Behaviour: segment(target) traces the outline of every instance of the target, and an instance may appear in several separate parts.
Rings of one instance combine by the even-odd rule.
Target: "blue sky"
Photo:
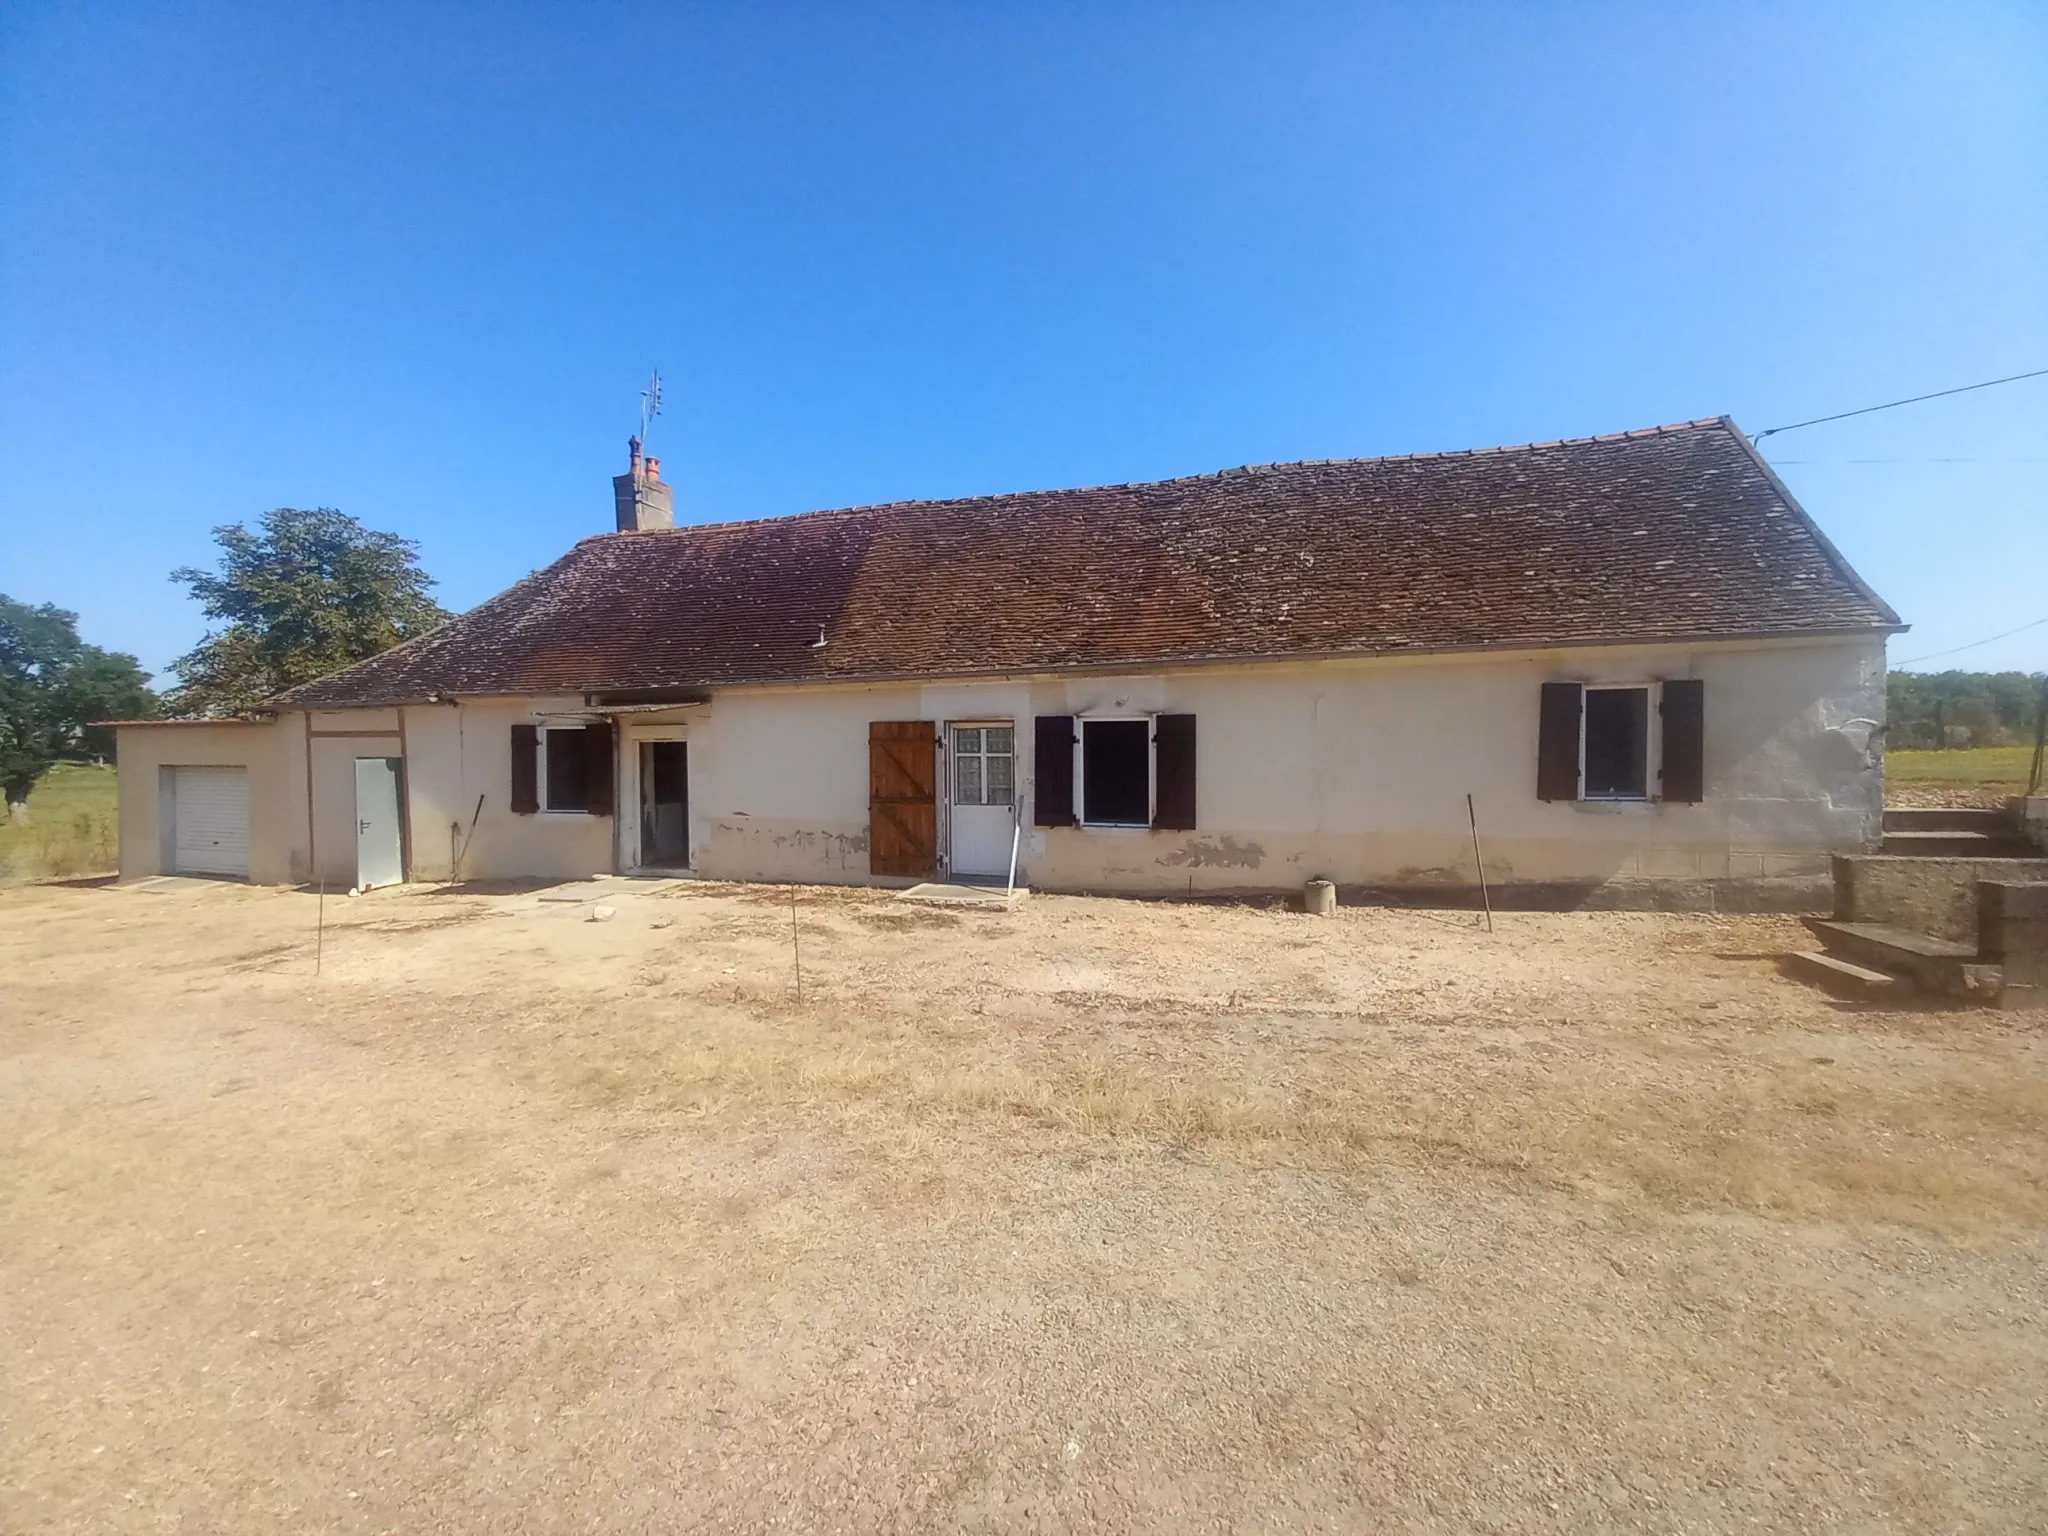
[[[281,505],[332,505],[416,539],[448,605],[470,606],[610,522],[609,493],[650,367],[668,380],[654,442],[687,519],[758,516],[870,501],[1153,478],[1243,463],[1455,448],[1592,433],[1728,412],[1751,430],[2048,364],[2048,5],[944,5],[94,4],[15,0],[0,9],[0,591],[79,610],[87,637],[163,666],[203,630],[168,570],[210,558],[209,528]],[[1915,626],[1891,651],[1905,660],[2048,616],[2048,378],[1767,440],[1790,485],[1863,573]],[[2048,668],[2048,625],[1941,664]]]

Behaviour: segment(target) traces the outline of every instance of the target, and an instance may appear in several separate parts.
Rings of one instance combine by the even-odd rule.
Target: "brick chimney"
[[[613,477],[617,530],[621,532],[673,528],[673,487],[659,480],[659,459],[643,456],[641,440],[636,436],[629,439],[630,460],[628,474]]]

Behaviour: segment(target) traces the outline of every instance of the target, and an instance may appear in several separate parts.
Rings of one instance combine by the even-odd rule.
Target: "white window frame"
[[[964,729],[1007,729],[1011,731],[1011,799],[996,804],[1006,805],[1015,813],[1019,813],[1022,799],[1022,783],[1019,765],[1018,732],[1016,720],[1000,718],[945,720],[941,734],[943,746],[942,758],[945,769],[946,804],[949,809],[948,822],[950,826],[950,808],[959,803],[955,798],[957,786],[954,768],[958,755],[954,745],[954,732]],[[991,755],[985,751],[977,755],[983,760],[985,774],[987,758]],[[970,804],[988,805],[994,803],[984,800]]]
[[[1582,683],[1579,729],[1579,802],[1596,805],[1644,805],[1658,801],[1657,791],[1662,761],[1660,684],[1656,679],[1617,682]],[[1585,696],[1595,692],[1614,692],[1619,691],[1642,692],[1646,699],[1644,789],[1642,794],[1588,793],[1586,773],[1588,709]]]
[[[549,803],[547,738],[552,732],[581,733],[590,722],[571,724],[550,725],[542,722],[536,731],[536,777],[538,813],[544,816],[560,818],[596,819],[588,808],[578,809],[553,809]],[[615,753],[614,772],[617,767]]]
[[[1075,720],[1075,743],[1072,792],[1077,825],[1088,830],[1115,832],[1149,831],[1156,816],[1156,777],[1157,715],[1076,715]],[[1143,723],[1146,728],[1146,755],[1147,789],[1146,817],[1143,823],[1090,821],[1086,816],[1085,768],[1087,725],[1098,723]]]

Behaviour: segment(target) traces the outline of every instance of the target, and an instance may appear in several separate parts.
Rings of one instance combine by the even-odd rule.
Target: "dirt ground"
[[[1035,897],[1013,912],[939,912],[863,891],[796,892],[804,995],[796,1001],[789,889],[622,885],[609,922],[532,894],[401,890],[328,901],[317,978],[315,896],[191,882],[0,891],[0,1529],[154,1531],[2015,1531],[2048,1527],[2048,1041],[2007,1014],[1860,1011],[1781,977],[1772,959],[1800,937],[1781,919],[1510,913],[1489,937],[1470,914],[1346,909],[1327,922],[1280,910]]]

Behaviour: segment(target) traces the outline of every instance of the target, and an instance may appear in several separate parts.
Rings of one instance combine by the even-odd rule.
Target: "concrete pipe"
[[[1309,916],[1330,917],[1336,915],[1337,895],[1335,883],[1321,878],[1308,881],[1305,888],[1304,909]]]

